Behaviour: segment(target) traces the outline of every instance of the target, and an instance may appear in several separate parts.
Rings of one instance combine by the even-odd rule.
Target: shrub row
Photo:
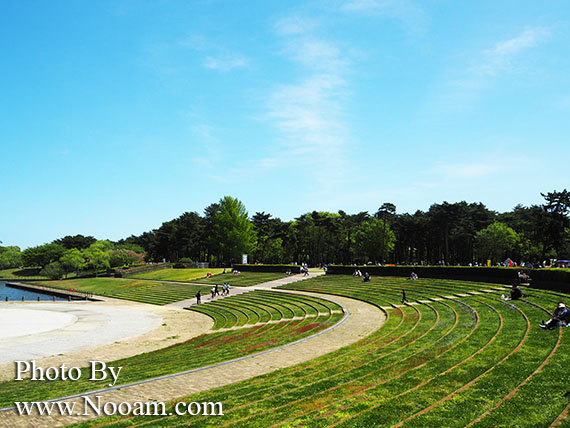
[[[475,281],[505,284],[511,284],[516,280],[518,271],[523,271],[532,278],[531,286],[534,288],[547,289],[570,292],[570,274],[567,270],[547,269],[508,268],[492,267],[463,267],[451,266],[447,267],[431,266],[349,266],[336,266],[332,265],[328,267],[327,274],[338,274],[351,275],[357,267],[363,274],[367,272],[373,276],[383,276],[408,277],[413,271],[421,278],[452,279],[452,280]]]
[[[290,270],[292,274],[300,273],[300,266],[296,265],[284,264],[267,265],[247,264],[237,264],[232,267],[242,272],[273,272],[284,273]]]

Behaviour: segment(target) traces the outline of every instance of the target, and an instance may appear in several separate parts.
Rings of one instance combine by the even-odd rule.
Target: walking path
[[[369,335],[381,327],[385,319],[384,312],[372,305],[352,299],[336,296],[325,297],[343,306],[348,315],[343,322],[303,340],[283,347],[209,367],[197,369],[185,374],[127,387],[123,386],[116,390],[98,393],[102,402],[129,402],[157,400],[166,401],[237,382],[311,360],[353,343]],[[0,413],[0,425],[11,428],[44,427],[60,426],[93,418],[93,416],[16,416],[14,411]],[[242,287],[244,292],[256,289],[268,289],[319,275],[323,273],[311,273],[307,278],[297,275],[251,287]],[[83,413],[83,400],[75,399],[77,406],[78,413]],[[182,301],[168,306],[186,307],[191,303]],[[316,296],[318,294],[290,291],[285,292]],[[234,295],[243,291],[235,287],[231,289]],[[196,299],[190,299],[192,304]]]
[[[255,290],[269,290],[277,287],[320,276],[326,274],[322,271],[310,272],[308,276],[304,276],[300,274],[293,275],[267,282],[258,284],[254,286],[242,287],[236,286],[232,286],[230,290],[230,296],[242,294]],[[196,298],[191,298],[171,303],[164,306],[171,307],[185,308],[196,305]],[[209,296],[206,295],[202,297],[204,302],[221,299],[228,296],[218,296],[213,299]],[[273,290],[277,292],[281,290]]]

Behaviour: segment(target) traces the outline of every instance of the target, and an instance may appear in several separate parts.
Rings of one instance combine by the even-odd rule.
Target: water
[[[7,296],[10,301],[21,301],[23,295],[26,301],[37,301],[39,296],[41,301],[53,301],[53,295],[32,291],[25,290],[13,287],[7,286],[4,282],[0,282],[0,302],[5,302]],[[66,301],[69,299],[57,296],[56,297],[56,301]]]

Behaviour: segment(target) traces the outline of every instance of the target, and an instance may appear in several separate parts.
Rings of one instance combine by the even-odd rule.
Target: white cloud
[[[197,51],[202,51],[206,49],[208,44],[206,40],[202,35],[198,34],[194,34],[189,36],[185,39],[179,42],[179,45],[185,48],[188,48]]]
[[[302,164],[314,181],[314,185],[324,192],[331,191],[341,178],[346,169],[344,151],[349,140],[344,107],[350,85],[346,78],[348,70],[349,61],[341,43],[317,36],[311,31],[320,24],[297,16],[280,20],[275,27],[276,31],[285,47],[281,52],[287,59],[300,67],[301,77],[293,81],[281,83],[275,86],[268,96],[267,107],[267,116],[279,133],[278,142],[281,146],[281,153],[274,157],[281,165]],[[275,161],[266,160],[266,164],[275,165]]]
[[[410,0],[352,0],[342,3],[341,10],[350,13],[356,13],[368,16],[383,16],[399,20],[409,27],[417,31],[423,31],[425,26],[426,16],[424,10]]]
[[[518,36],[505,40],[496,42],[491,49],[484,50],[477,55],[470,66],[463,71],[461,76],[451,80],[450,86],[459,91],[468,91],[468,93],[481,89],[487,86],[503,74],[515,71],[518,67],[518,62],[520,57],[531,48],[538,46],[548,35],[548,31],[541,27],[526,29]]]
[[[328,72],[339,72],[341,67],[343,67],[346,63],[342,56],[341,51],[338,45],[329,41],[312,38],[307,38],[300,40],[296,40],[288,45],[286,52],[296,61],[310,68],[317,70],[324,70]]]
[[[205,58],[203,64],[206,68],[223,72],[227,72],[235,68],[240,68],[246,66],[248,62],[246,58],[242,56],[238,55],[222,55],[224,56],[212,57],[212,56]]]
[[[501,72],[510,70],[514,65],[512,61],[525,50],[536,46],[547,36],[548,32],[543,28],[533,28],[524,30],[521,34],[513,38],[503,41],[497,42],[492,49],[483,51],[480,65],[474,66],[471,72],[478,74],[494,76]]]
[[[287,17],[280,20],[275,24],[275,29],[277,33],[282,36],[300,35],[301,34],[309,33],[314,30],[317,26],[317,22],[315,20],[304,17],[296,16],[291,17]]]
[[[341,136],[345,133],[345,127],[342,122],[342,105],[339,98],[346,83],[340,76],[332,74],[316,74],[310,76],[300,83],[283,85],[272,93],[269,104],[269,115],[275,121],[275,125],[282,131],[287,146],[294,149],[296,153],[304,153],[317,152],[321,150],[333,150],[341,145],[343,140]]]

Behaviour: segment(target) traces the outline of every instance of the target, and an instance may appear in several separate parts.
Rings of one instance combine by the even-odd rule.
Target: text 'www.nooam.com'
[[[36,414],[44,416],[112,416],[116,415],[125,416],[181,416],[185,415],[194,416],[223,416],[222,402],[177,402],[168,412],[164,402],[121,402],[117,403],[108,401],[102,403],[102,396],[92,396],[82,396],[76,401],[63,401],[15,402],[16,411],[20,416]],[[77,411],[76,406],[82,402],[81,411]]]

